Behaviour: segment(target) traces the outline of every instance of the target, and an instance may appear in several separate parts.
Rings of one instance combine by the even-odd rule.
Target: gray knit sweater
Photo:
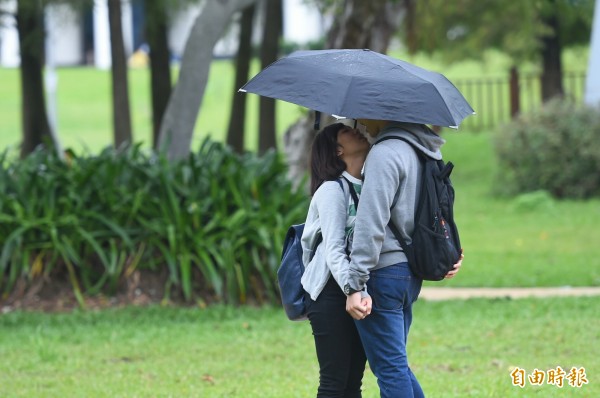
[[[356,211],[346,180],[340,178],[342,185],[335,181],[325,181],[314,194],[310,204],[301,241],[303,250],[303,261],[306,268],[301,280],[303,287],[310,295],[313,300],[317,299],[331,275],[332,275],[342,290],[348,279],[349,259],[345,250],[353,230]],[[343,171],[343,174],[354,186],[359,195],[362,181]],[[314,257],[309,261],[315,244],[320,234],[322,234],[322,241],[317,248]]]
[[[414,216],[421,172],[421,165],[417,154],[409,144],[401,140],[389,139],[373,145],[366,160],[364,172],[364,183],[355,226],[348,283],[354,290],[361,290],[369,278],[370,271],[401,262],[405,262],[406,258],[399,243],[389,228],[388,224],[391,217],[408,243],[414,227]],[[441,159],[440,148],[445,141],[426,126],[412,123],[394,123],[387,126],[377,137],[376,142],[387,136],[402,136],[419,146],[426,153],[436,159]]]

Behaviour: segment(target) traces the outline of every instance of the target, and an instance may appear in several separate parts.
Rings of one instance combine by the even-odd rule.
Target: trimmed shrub
[[[555,99],[545,104],[540,110],[522,115],[510,123],[498,129],[494,137],[494,143],[500,166],[499,187],[508,195],[544,190],[557,198],[587,198],[600,195],[600,110],[576,104],[571,101]]]

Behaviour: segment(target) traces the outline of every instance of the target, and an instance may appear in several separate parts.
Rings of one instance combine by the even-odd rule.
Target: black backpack
[[[377,143],[389,139],[399,139],[409,144],[414,149],[422,163],[421,187],[416,206],[412,243],[408,245],[391,219],[389,224],[390,228],[402,246],[412,272],[418,277],[425,280],[436,281],[442,280],[458,261],[462,252],[458,231],[454,220],[453,209],[455,193],[449,177],[454,166],[450,161],[446,164],[441,160],[437,160],[429,157],[407,139],[395,136],[391,136],[381,139]]]

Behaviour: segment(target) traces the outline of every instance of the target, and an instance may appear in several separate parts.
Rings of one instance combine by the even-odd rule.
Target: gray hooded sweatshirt
[[[440,147],[446,142],[425,125],[407,123],[391,122],[377,137],[366,159],[364,171],[364,182],[355,223],[348,283],[353,290],[362,290],[369,278],[370,271],[407,261],[400,244],[388,226],[391,217],[405,239],[409,242],[414,228],[414,217],[422,167],[416,151],[407,143],[401,140],[391,139],[378,143],[381,139],[390,136],[401,136],[414,143],[427,154],[435,159],[442,159]]]
[[[305,291],[309,293],[312,299],[316,300],[332,275],[340,287],[340,293],[348,280],[349,257],[346,253],[347,246],[351,250],[350,237],[355,224],[356,209],[346,180],[340,178],[341,185],[335,181],[325,181],[316,191],[311,201],[301,241],[303,252],[303,262],[306,268],[301,279]],[[345,171],[341,174],[353,185],[358,196],[360,196],[361,181]],[[317,247],[313,257],[313,249],[320,235],[323,241]]]

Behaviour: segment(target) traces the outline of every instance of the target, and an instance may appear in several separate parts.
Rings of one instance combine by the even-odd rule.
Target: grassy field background
[[[444,148],[444,157],[456,164],[452,179],[457,189],[456,215],[466,256],[464,272],[453,283],[466,286],[497,286],[600,285],[600,247],[600,230],[595,225],[600,216],[600,201],[559,201],[534,193],[515,198],[499,198],[494,195],[496,177],[502,170],[497,170],[490,131],[458,131],[444,129],[442,133],[447,142]],[[87,68],[59,68],[58,115],[59,134],[66,146],[95,153],[111,142],[110,88],[110,72]],[[208,136],[223,141],[227,125],[230,99],[234,92],[232,61],[220,60],[213,63],[194,137],[195,145]],[[18,69],[0,69],[0,86],[3,94],[0,98],[0,149],[16,145],[20,140],[19,101],[19,78]],[[503,76],[510,65],[509,61],[500,54],[488,52],[482,62],[466,61],[462,63],[446,66],[438,59],[421,56],[408,57],[404,54],[395,54],[427,68],[442,71],[451,79],[472,76]],[[135,140],[148,144],[150,137],[149,79],[146,69],[130,69],[130,89]],[[304,109],[294,105],[278,101],[278,125],[280,138],[288,125],[297,119]],[[248,95],[247,146],[250,150],[256,146],[256,110],[258,95]],[[567,51],[563,57],[565,69],[573,69],[587,64],[587,52],[584,48]],[[521,70],[534,70],[534,65],[523,65]],[[252,74],[258,70],[255,63]]]
[[[600,216],[600,199],[581,201],[555,200],[540,193],[532,193],[513,198],[498,197],[494,192],[498,170],[495,161],[490,132],[458,132],[447,129],[441,134],[448,141],[444,148],[444,157],[454,163],[453,180],[457,194],[455,206],[455,215],[461,235],[461,242],[465,252],[464,266],[459,278],[441,284],[451,286],[600,286],[600,229],[596,227]]]
[[[295,398],[316,396],[318,369],[309,322],[289,322],[279,308],[240,308],[212,307],[207,309],[161,308],[155,307],[106,310],[101,312],[77,312],[69,314],[11,313],[0,316],[0,396],[5,398],[30,397],[62,398],[67,397],[104,397]],[[408,349],[412,367],[428,396],[437,398],[528,397],[600,397],[600,360],[597,354],[600,342],[600,319],[597,315],[600,298],[578,298],[509,300],[477,300],[438,302],[417,301]],[[579,388],[570,386],[565,378],[563,389],[551,384],[514,386],[510,374],[517,366],[529,374],[536,369],[546,372],[559,366],[568,374],[571,368],[584,368],[588,382]],[[379,397],[375,377],[367,370],[364,379],[364,398]]]
[[[78,151],[87,149],[95,153],[112,142],[112,130],[110,72],[87,67],[79,68],[57,68],[58,81],[57,100],[57,117],[58,133],[64,145]],[[192,147],[196,149],[207,135],[218,141],[224,140],[227,129],[232,95],[248,95],[248,108],[246,125],[246,148],[253,151],[257,146],[257,130],[258,96],[251,94],[235,94],[238,88],[234,86],[234,66],[232,60],[215,60],[211,66],[209,78],[195,130]],[[507,79],[512,61],[501,53],[490,51],[483,52],[481,60],[468,60],[448,65],[441,59],[420,54],[410,55],[396,50],[392,55],[428,69],[441,72],[452,81],[464,79],[483,78]],[[20,139],[20,79],[18,69],[0,68],[0,149],[19,144]],[[148,69],[129,69],[129,85],[134,141],[149,144],[151,139],[151,107],[149,93],[150,80]],[[277,101],[277,133],[280,140],[288,126],[299,118],[306,109],[281,101]],[[565,71],[584,71],[587,66],[588,52],[586,47],[568,49],[563,56],[563,67]],[[538,66],[526,63],[518,65],[521,73],[540,71]],[[260,69],[258,62],[254,62],[249,76],[254,76]],[[477,98],[466,98],[473,103],[477,103]],[[173,75],[175,80],[178,71],[175,67]]]
[[[110,72],[86,67],[80,68],[58,68],[57,115],[58,134],[64,146],[78,152],[85,151],[96,153],[113,142],[112,129]],[[207,136],[218,141],[223,141],[226,135],[232,96],[235,92],[233,85],[234,68],[232,62],[226,59],[213,62],[200,113],[197,122],[192,147],[196,149]],[[0,149],[18,145],[21,138],[19,75],[18,69],[0,68],[0,86],[4,95],[0,96]],[[144,147],[149,147],[151,143],[151,106],[149,94],[149,72],[145,69],[129,69],[129,91],[134,141],[144,143]],[[251,150],[257,147],[256,128],[257,122],[258,96],[248,95],[248,115],[247,124],[249,133],[246,139],[246,147]],[[279,102],[278,107],[278,127],[282,135],[285,128],[295,121],[303,111],[299,106]]]
[[[492,142],[494,132],[444,129],[441,134],[448,141],[443,150],[445,159],[454,161],[453,181],[457,189],[456,216],[466,257],[461,277],[445,284],[452,286],[600,286],[600,230],[596,225],[600,215],[600,200],[578,201],[557,201],[536,192],[515,198],[499,198],[494,193],[498,174]],[[58,110],[60,134],[66,146],[95,153],[111,142],[110,89],[110,72],[87,68],[59,68]],[[226,129],[231,96],[235,91],[233,84],[233,63],[227,59],[213,62],[194,138],[195,145],[207,136],[223,141]],[[466,61],[462,63],[446,66],[438,59],[421,56],[407,57],[402,54],[394,54],[430,69],[442,71],[451,79],[472,76],[504,76],[511,63],[499,53],[488,52],[482,62]],[[18,69],[0,69],[0,86],[6,94],[0,97],[0,149],[19,142],[19,112]],[[148,146],[150,134],[149,76],[145,69],[130,69],[130,89],[135,138]],[[278,126],[280,139],[289,124],[296,120],[303,111],[301,107],[278,101]],[[256,111],[258,95],[248,95],[249,106],[246,145],[250,150],[256,146]],[[568,50],[563,57],[565,69],[572,70],[587,64],[587,49]],[[521,65],[523,71],[536,69],[531,65]],[[258,68],[255,63],[252,76]]]
[[[319,377],[309,323],[288,322],[280,308],[216,307],[202,308],[132,308],[53,314],[16,312],[0,313],[0,397],[284,397],[314,397]],[[409,347],[411,364],[430,397],[594,397],[599,396],[600,298],[553,298],[517,300],[477,300],[438,302],[418,301]],[[445,159],[454,161],[453,181],[457,189],[456,216],[466,257],[459,277],[435,286],[600,286],[600,228],[600,200],[556,201],[539,192],[506,199],[493,194],[498,171],[491,142],[492,131],[443,131]],[[59,69],[59,132],[66,146],[94,153],[111,142],[110,74],[89,68]],[[223,140],[232,88],[232,66],[227,60],[214,63],[196,130],[196,144],[208,135]],[[0,68],[0,150],[19,142],[19,109],[18,70]],[[568,372],[571,367],[585,368],[589,383],[579,388],[553,385],[514,387],[509,372],[518,366],[529,373],[536,369],[546,371],[559,366]],[[150,121],[147,71],[131,70],[130,87],[136,141],[149,141]],[[441,70],[450,77],[505,74],[506,61],[490,59],[482,64],[466,62]],[[279,103],[279,135],[303,111],[297,106]],[[364,398],[378,397],[374,376],[367,371],[364,382]],[[434,60],[416,58],[411,61],[427,67],[440,64]],[[255,148],[256,129],[249,129],[247,148]],[[257,124],[253,111],[249,112],[248,126]],[[256,96],[250,96],[250,105],[256,109]]]
[[[600,200],[596,199],[587,201],[555,200],[542,193],[529,193],[510,199],[493,194],[498,170],[496,164],[489,134],[447,132],[443,135],[447,140],[444,150],[444,157],[454,162],[453,180],[456,190],[455,215],[461,235],[461,242],[465,252],[464,267],[459,278],[441,283],[450,286],[587,286],[600,286],[600,250],[597,243],[600,239],[600,230],[595,226],[600,218]]]

